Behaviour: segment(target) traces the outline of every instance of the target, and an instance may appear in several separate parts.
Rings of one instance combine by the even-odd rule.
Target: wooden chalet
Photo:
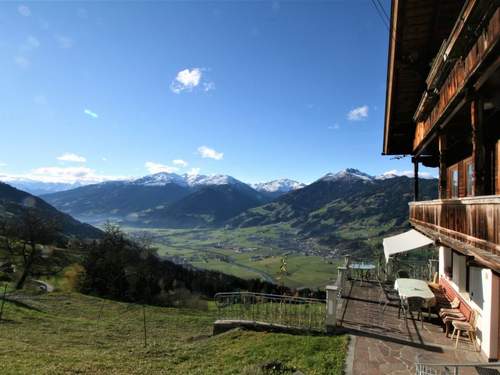
[[[500,359],[500,113],[500,0],[393,0],[391,12],[383,155],[411,155],[415,170],[415,202],[410,203],[410,224],[418,231],[433,240],[439,249],[439,269],[440,283],[457,295],[467,307],[479,313],[477,336],[483,353],[491,360]],[[418,201],[418,166],[439,167],[439,199],[431,201]]]

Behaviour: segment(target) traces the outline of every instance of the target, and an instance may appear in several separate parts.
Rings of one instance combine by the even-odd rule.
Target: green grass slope
[[[347,336],[304,336],[235,330],[216,336],[211,336],[212,324],[216,315],[214,309],[202,310],[154,307],[146,307],[147,347],[144,346],[143,313],[141,306],[100,299],[75,293],[59,293],[23,298],[23,302],[37,309],[29,309],[18,304],[6,303],[3,319],[0,324],[0,373],[5,374],[174,374],[267,374],[261,370],[263,365],[276,361],[291,369],[297,369],[306,374],[342,374],[347,346]]]

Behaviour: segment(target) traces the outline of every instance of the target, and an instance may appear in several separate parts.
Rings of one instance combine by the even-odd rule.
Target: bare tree
[[[3,221],[0,226],[0,233],[2,236],[3,245],[13,258],[17,257],[21,259],[23,271],[16,284],[16,289],[22,289],[36,262],[41,258],[42,252],[40,246],[51,243],[55,239],[56,229],[54,223],[39,216],[34,210],[28,209],[21,214],[18,220]]]

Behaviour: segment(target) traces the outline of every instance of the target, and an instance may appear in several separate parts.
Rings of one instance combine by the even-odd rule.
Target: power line
[[[390,18],[388,14],[385,9],[385,8],[380,1],[381,0],[376,0],[380,8],[383,12],[388,23],[389,22],[390,24]]]
[[[377,13],[380,18],[388,30],[390,31],[387,15],[383,6],[381,11],[377,5],[377,3],[380,5],[380,2],[377,0],[377,2],[375,2],[375,0],[371,0],[371,2]]]

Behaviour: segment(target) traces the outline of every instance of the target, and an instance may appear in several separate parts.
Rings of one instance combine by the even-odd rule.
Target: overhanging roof
[[[434,241],[428,237],[413,229],[408,231],[391,237],[384,238],[383,243],[385,257],[387,262],[391,256],[409,251],[421,249],[434,243]]]
[[[425,81],[429,72],[431,63],[443,42],[449,35],[464,3],[464,0],[392,0],[388,61],[384,137],[383,154],[393,155],[411,154],[415,127],[413,116],[426,86]]]

